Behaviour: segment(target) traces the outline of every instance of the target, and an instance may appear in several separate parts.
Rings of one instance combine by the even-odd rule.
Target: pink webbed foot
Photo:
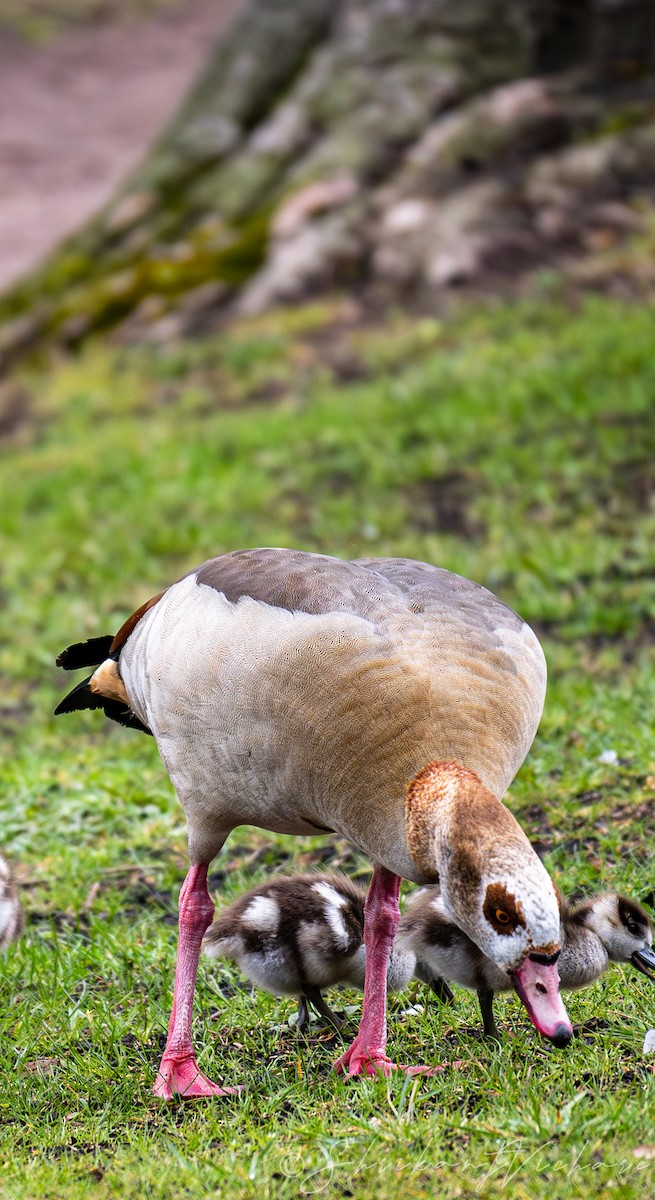
[[[238,1095],[242,1089],[238,1087],[221,1087],[210,1080],[198,1067],[194,1053],[178,1056],[164,1054],[159,1067],[156,1081],[153,1087],[153,1095],[165,1100],[172,1100],[176,1095],[185,1098],[215,1097]]]
[[[389,1077],[395,1071],[400,1071],[410,1075],[432,1075],[440,1072],[444,1069],[440,1067],[431,1068],[426,1066],[408,1066],[396,1063],[392,1060],[380,1049],[368,1048],[359,1042],[357,1037],[352,1044],[336,1061],[334,1065],[335,1071],[340,1074],[346,1074],[350,1077],[361,1075]]]

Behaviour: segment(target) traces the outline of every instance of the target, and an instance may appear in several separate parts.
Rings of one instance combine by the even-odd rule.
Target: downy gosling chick
[[[23,915],[11,869],[6,859],[0,854],[0,950],[5,948],[14,940],[20,936],[23,926]]]
[[[419,891],[401,918],[396,942],[397,952],[413,952],[417,957],[416,976],[431,986],[442,1001],[450,1002],[454,998],[446,981],[454,982],[477,992],[485,1035],[501,1041],[492,1010],[495,992],[509,991],[516,987],[509,975],[501,971],[449,918],[438,887],[429,887]],[[631,963],[655,983],[655,955],[652,949],[653,932],[650,918],[637,903],[617,893],[608,893],[574,904],[561,899],[561,951],[558,963],[561,988],[571,990],[585,986],[601,976],[610,962]]]
[[[363,989],[365,976],[364,921],[365,893],[345,876],[331,872],[274,878],[247,891],[221,912],[204,937],[203,948],[211,957],[225,957],[234,961],[251,982],[274,995],[296,995],[298,999],[298,1029],[305,1030],[309,1026],[309,1005],[339,1030],[345,1021],[327,1005],[322,996],[323,989],[339,984]],[[409,950],[392,951],[387,977],[388,991],[400,991],[414,975],[415,955]]]

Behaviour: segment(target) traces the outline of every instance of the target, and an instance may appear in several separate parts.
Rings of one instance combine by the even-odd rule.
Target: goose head
[[[515,818],[474,772],[454,763],[432,763],[419,773],[408,788],[405,820],[409,851],[424,877],[439,882],[443,901],[450,917],[500,970],[508,974],[536,1029],[559,1047],[567,1045],[573,1030],[559,992],[557,961],[560,951],[560,902],[553,883]]]
[[[595,933],[605,948],[608,956],[612,961],[631,964],[655,983],[655,954],[652,949],[653,931],[649,917],[641,906],[624,896],[615,893],[601,895],[587,902],[574,911],[574,918]]]

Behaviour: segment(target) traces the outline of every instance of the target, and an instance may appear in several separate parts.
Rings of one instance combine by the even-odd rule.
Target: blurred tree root
[[[563,254],[605,246],[643,225],[642,210],[655,186],[655,0],[324,0],[250,0],[163,137],[107,207],[43,266],[0,301],[0,368],[45,344],[75,345],[92,332],[120,325],[122,337],[164,339],[207,327],[225,314],[253,312],[333,286],[368,289],[432,306],[455,285],[505,280]]]

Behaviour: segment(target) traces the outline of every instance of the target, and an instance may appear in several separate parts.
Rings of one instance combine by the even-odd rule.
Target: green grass
[[[564,891],[615,887],[652,900],[652,837],[655,802],[653,623],[655,612],[655,312],[594,298],[574,312],[552,300],[472,312],[456,325],[389,317],[378,329],[356,325],[347,305],[323,306],[246,322],[208,341],[150,349],[90,347],[75,361],[35,367],[7,385],[0,411],[19,413],[0,448],[3,498],[0,510],[0,729],[2,733],[0,843],[19,863],[28,923],[26,937],[0,959],[0,1170],[3,1196],[172,1198],[309,1196],[517,1198],[650,1197],[655,1184],[655,1136],[655,1065],[640,1053],[644,1030],[655,1023],[655,994],[647,979],[619,968],[569,1001],[573,1020],[584,1029],[565,1053],[542,1044],[512,996],[497,1002],[506,1042],[499,1050],[480,1041],[474,999],[462,993],[451,1011],[415,992],[425,1011],[406,1014],[407,994],[391,1001],[390,1049],[400,1060],[450,1064],[431,1079],[344,1082],[330,1071],[338,1047],[320,1032],[305,1044],[288,1024],[293,1004],[249,992],[227,964],[201,963],[196,1025],[200,1062],[215,1078],[247,1085],[238,1100],[163,1106],[149,1095],[170,1007],[176,894],[185,869],[183,818],[152,742],[89,713],[53,720],[51,711],[71,681],[54,668],[54,656],[68,642],[114,629],[136,605],[203,558],[240,545],[291,545],[343,555],[404,554],[439,563],[487,584],[535,624],[544,639],[551,675],[546,711],[534,748],[511,791],[511,802]],[[271,871],[327,862],[366,877],[367,864],[334,839],[291,839],[238,829],[216,864],[215,893],[226,900]],[[617,764],[598,762],[606,749],[617,751]]]

